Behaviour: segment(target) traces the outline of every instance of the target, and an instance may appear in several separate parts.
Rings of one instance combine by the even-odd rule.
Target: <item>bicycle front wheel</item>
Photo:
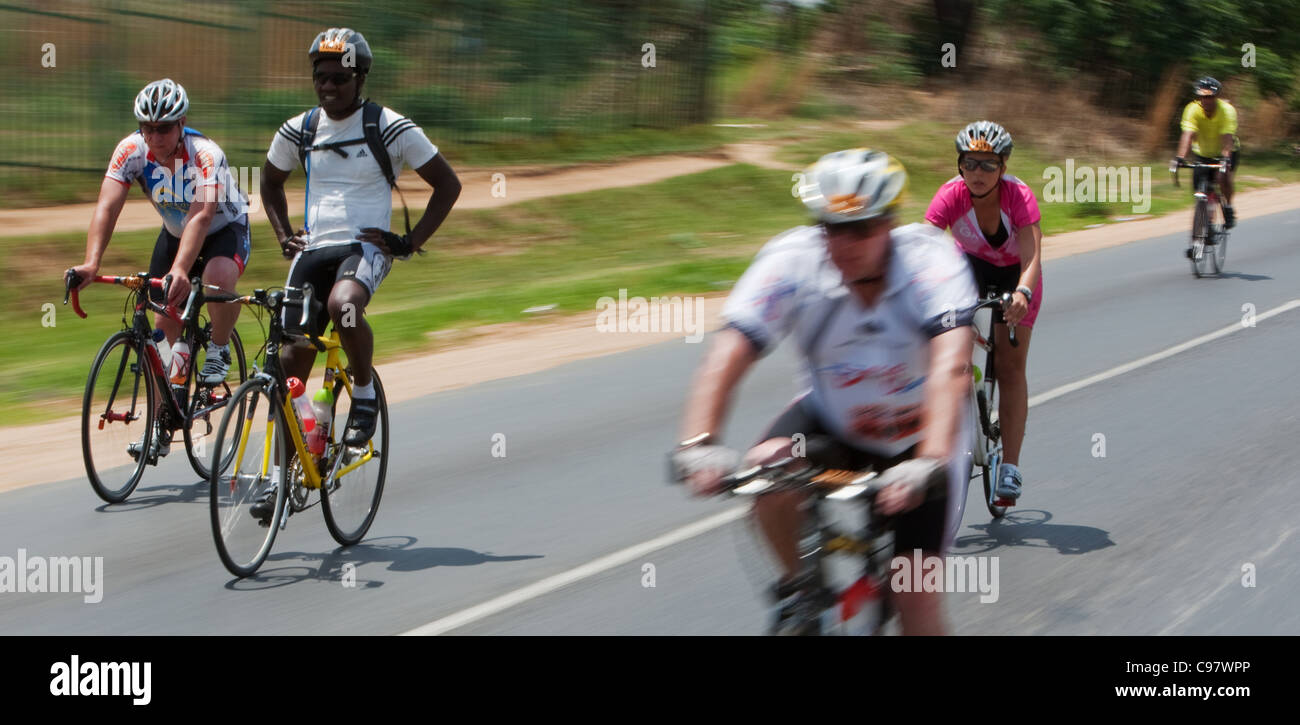
[[[984,501],[989,512],[995,519],[1005,517],[1006,507],[993,504],[997,499],[995,495],[996,479],[1001,458],[1000,427],[998,421],[998,411],[999,399],[996,383],[990,378],[977,394],[980,419],[976,423],[982,429],[977,435],[979,444],[982,448],[982,454],[979,458],[983,485]]]
[[[373,522],[379,505],[385,480],[389,448],[389,422],[385,393],[377,372],[372,369],[372,379],[377,398],[379,413],[375,434],[366,448],[350,448],[341,444],[343,426],[336,426],[331,438],[341,441],[330,445],[330,472],[324,484],[321,497],[323,514],[331,536],[342,546],[354,545],[362,540]],[[340,412],[345,415],[351,404],[345,388],[339,387],[343,394],[336,404],[336,421]]]
[[[93,362],[84,392],[81,431],[83,457],[89,481],[97,496],[110,503],[121,503],[132,493],[141,479],[145,466],[152,458],[156,463],[154,382],[151,369],[142,354],[144,347],[130,331],[119,331],[106,341]]]
[[[1192,233],[1192,254],[1191,263],[1194,276],[1199,278],[1209,273],[1211,263],[1209,258],[1212,254],[1206,245],[1210,238],[1210,214],[1207,201],[1198,201],[1195,208]]]
[[[272,546],[285,508],[290,443],[285,434],[287,426],[276,394],[268,392],[270,383],[264,378],[253,378],[238,388],[225,408],[215,441],[209,479],[211,523],[215,544],[222,562],[231,573],[239,577],[250,576],[262,565]]]
[[[231,360],[231,369],[226,381],[216,385],[200,384],[198,374],[206,357],[206,347],[211,335],[211,324],[204,327],[195,343],[189,378],[187,420],[183,430],[186,452],[192,468],[201,479],[207,481],[210,476],[211,447],[215,439],[217,415],[233,399],[232,391],[247,379],[247,365],[241,340],[237,332],[232,330],[229,345]],[[236,416],[242,416],[242,412],[237,412]]]
[[[1222,273],[1226,259],[1226,250],[1228,234],[1226,230],[1220,229],[1215,232],[1215,242],[1207,257],[1210,255],[1214,274],[1218,275]]]

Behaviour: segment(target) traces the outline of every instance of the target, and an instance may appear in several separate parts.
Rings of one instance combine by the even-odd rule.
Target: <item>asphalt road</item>
[[[1045,263],[1045,303],[1031,344],[1029,388],[1033,396],[1233,325],[1238,331],[1033,406],[1022,460],[1027,492],[1008,519],[994,523],[972,495],[954,553],[998,558],[998,601],[982,604],[975,593],[946,595],[946,614],[956,634],[1300,634],[1300,408],[1300,307],[1244,327],[1242,320],[1300,298],[1300,210],[1244,221],[1233,235],[1223,278],[1193,280],[1178,234]],[[344,551],[332,543],[317,508],[293,517],[258,576],[236,581],[222,568],[211,541],[206,487],[191,473],[178,445],[125,505],[105,506],[80,479],[0,493],[0,556],[103,556],[103,601],[87,604],[80,593],[0,593],[0,634],[396,634],[432,623],[736,507],[735,501],[697,501],[664,484],[664,454],[674,440],[687,384],[705,346],[677,341],[409,401],[391,407],[394,449],[382,508],[366,542]],[[758,594],[769,568],[741,518],[530,595],[488,614],[456,620],[452,634],[753,634],[762,631],[766,615]],[[755,368],[739,392],[726,439],[750,441],[795,393],[793,350],[783,348]],[[506,456],[492,457],[493,435],[505,434]],[[653,565],[654,587],[645,587],[647,564]]]

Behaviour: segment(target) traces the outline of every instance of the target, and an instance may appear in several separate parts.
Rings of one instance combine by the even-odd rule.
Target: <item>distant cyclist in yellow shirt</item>
[[[1223,194],[1223,210],[1225,227],[1231,229],[1235,224],[1235,214],[1231,204],[1233,192],[1232,178],[1239,160],[1240,142],[1236,134],[1238,125],[1236,109],[1225,100],[1218,98],[1222,86],[1216,79],[1207,76],[1198,80],[1194,85],[1197,99],[1187,104],[1182,115],[1180,127],[1182,132],[1178,149],[1177,161],[1184,162],[1189,149],[1196,154],[1196,160],[1200,163],[1213,163],[1217,160],[1222,160],[1229,171],[1220,173],[1218,181]],[[1217,159],[1209,154],[1220,153]],[[1201,174],[1202,170],[1197,169],[1195,174]],[[1197,182],[1194,177],[1193,188]]]

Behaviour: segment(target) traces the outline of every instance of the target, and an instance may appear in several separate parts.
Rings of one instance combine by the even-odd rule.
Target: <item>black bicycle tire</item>
[[[268,529],[268,534],[256,559],[245,567],[235,563],[226,548],[222,537],[219,516],[219,491],[221,467],[214,467],[209,477],[209,497],[210,523],[215,546],[223,564],[229,572],[238,577],[244,578],[255,573],[265,561],[273,547],[288,496],[287,485],[288,461],[291,450],[288,435],[283,434],[279,437],[280,443],[285,448],[283,452],[285,464],[280,467],[280,474],[276,483],[280,491],[276,497],[277,504]],[[232,402],[239,400],[250,391],[258,392],[264,396],[268,405],[275,411],[275,424],[281,426],[282,431],[288,431],[282,407],[274,394],[263,390],[266,381],[254,378],[243,382],[232,396]],[[219,426],[215,443],[214,458],[224,443],[232,412],[241,406],[227,405]]]
[[[1208,237],[1208,218],[1207,202],[1203,200],[1198,200],[1195,207],[1192,231],[1192,249],[1200,238],[1202,249],[1202,259],[1205,255],[1205,243]],[[1202,278],[1201,264],[1193,255],[1190,261],[1195,278]]]
[[[139,484],[148,461],[147,446],[153,440],[155,420],[155,396],[153,374],[144,352],[144,346],[132,331],[122,330],[109,337],[101,347],[92,363],[83,396],[81,435],[83,461],[89,482],[97,496],[109,503],[120,503],[126,500]],[[91,450],[90,435],[91,401],[97,375],[111,350],[120,343],[125,345],[135,353],[143,380],[145,392],[145,434],[146,448],[140,456],[134,472],[124,487],[115,491],[108,490],[95,470]]]
[[[377,372],[372,366],[371,375],[379,405],[380,423],[382,431],[382,441],[379,449],[380,453],[379,470],[371,507],[364,523],[355,532],[343,532],[334,518],[327,491],[327,482],[322,482],[322,488],[320,497],[322,510],[328,530],[337,543],[345,547],[354,545],[362,541],[373,523],[381,501],[386,477],[387,462],[390,456],[390,444],[389,417],[386,396]]]
[[[183,437],[187,457],[194,472],[203,480],[210,478],[210,469],[203,457],[194,455],[191,430],[193,423],[192,417],[197,401],[198,384],[195,365],[191,364],[186,388],[188,393],[185,425],[183,427]],[[230,341],[232,364],[238,361],[239,379],[236,389],[247,380],[247,364],[241,339],[236,330],[232,329]],[[199,333],[201,339],[195,340],[195,350],[201,345],[205,344],[210,333],[210,322]],[[232,392],[231,399],[235,397]]]
[[[1000,438],[1000,426],[995,430],[992,422],[997,386],[995,374],[996,353],[996,347],[989,351],[985,361],[986,365],[985,375],[988,384],[985,405],[987,419],[985,429],[985,434],[991,442],[997,442]],[[995,489],[995,484],[992,479],[993,473],[989,465],[987,450],[984,455],[981,471],[986,509],[994,519],[1002,519],[1006,513],[1006,506],[997,506],[991,503]],[[997,323],[992,323],[991,336],[996,346],[996,329]]]

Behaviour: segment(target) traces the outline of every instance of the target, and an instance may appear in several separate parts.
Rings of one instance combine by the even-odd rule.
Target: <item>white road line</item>
[[[684,526],[648,541],[621,550],[461,611],[403,633],[403,636],[424,636],[441,634],[486,617],[604,571],[636,560],[654,551],[695,537],[744,517],[749,510],[747,506],[738,506]]]
[[[613,553],[408,631],[403,636],[438,635],[474,622],[607,570],[633,561],[653,551],[685,541],[742,518],[749,509],[742,505],[687,525],[656,538]],[[1029,399],[1028,405],[1032,407],[1086,387],[1140,368],[1228,335],[1248,328],[1238,323],[1075,382],[1063,385]],[[1255,315],[1257,323],[1300,306],[1300,298]],[[1185,613],[1167,627],[1166,631],[1190,616],[1194,609]]]
[[[1060,386],[1045,393],[1030,397],[1028,405],[1032,407],[1113,377],[1129,372],[1211,341],[1245,329],[1251,329],[1237,323],[1177,345],[1075,382]],[[1259,322],[1300,306],[1300,298],[1255,315],[1255,323]]]
[[[1157,634],[1164,635],[1170,634],[1176,627],[1181,625],[1210,602],[1221,592],[1230,585],[1236,584],[1240,585],[1241,579],[1234,574],[1226,579],[1222,584],[1209,594],[1202,597],[1194,604],[1185,610],[1168,625]],[[1280,547],[1297,529],[1293,527],[1278,538],[1276,542],[1268,549],[1251,560],[1258,561],[1265,559]]]

